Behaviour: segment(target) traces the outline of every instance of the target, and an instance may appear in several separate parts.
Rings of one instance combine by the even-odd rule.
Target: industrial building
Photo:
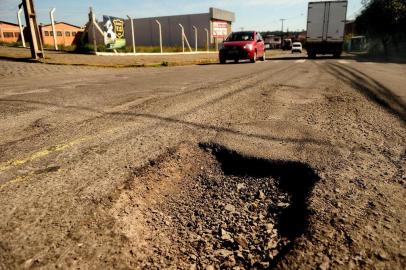
[[[0,21],[0,41],[2,42],[9,43],[13,43],[19,41],[20,39],[21,34],[20,33],[20,29],[18,24],[10,23],[11,22]]]
[[[55,22],[55,28],[56,36],[58,45],[69,46],[75,45],[83,32],[83,28],[68,23],[62,22]],[[54,39],[53,35],[54,35],[51,24],[47,24],[45,25],[40,25],[40,32],[42,36],[42,40],[44,45],[50,45],[48,46],[54,45]]]
[[[210,47],[221,41],[231,32],[232,23],[235,21],[235,13],[215,8],[210,8],[208,13],[170,16],[145,18],[133,19],[134,26],[135,46],[160,46],[159,28],[158,21],[162,27],[162,42],[164,47],[178,47],[182,45],[182,32],[179,23],[185,28],[185,35],[193,49],[195,46],[195,37],[194,26],[197,30],[197,46],[205,49],[209,40]],[[124,21],[124,31],[127,46],[132,46],[131,21],[128,19]],[[93,30],[90,22],[87,29],[89,43],[93,44],[94,38]],[[97,44],[103,44],[104,38],[97,30],[95,33]],[[98,22],[99,26],[103,29],[103,22]],[[209,37],[207,41],[207,32]]]

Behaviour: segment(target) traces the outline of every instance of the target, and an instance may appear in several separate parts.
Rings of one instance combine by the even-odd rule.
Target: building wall
[[[75,45],[78,39],[82,33],[83,31],[81,28],[70,25],[63,23],[56,23],[55,25],[57,41],[58,45],[62,45],[67,46]],[[54,45],[54,41],[52,29],[52,25],[46,25],[41,27],[41,33],[43,40],[44,45],[48,45],[50,46]]]
[[[205,48],[207,45],[207,36],[205,28],[209,30],[209,42],[212,47],[216,42],[220,42],[223,40],[215,40],[212,36],[212,21],[214,20],[218,21],[222,20],[228,22],[228,32],[231,33],[231,24],[235,17],[234,13],[211,8],[209,13],[196,14],[172,16],[154,17],[149,18],[133,19],[136,46],[159,46],[159,27],[155,20],[158,20],[162,26],[162,42],[164,47],[182,47],[182,38],[180,24],[184,26],[186,36],[193,51],[195,47],[195,34],[192,26],[196,26],[198,35],[198,48]],[[127,19],[125,22],[125,35],[127,46],[132,46],[131,21]],[[88,35],[88,41],[91,45],[94,42],[93,27],[90,23],[86,28]],[[97,44],[102,45],[103,43],[103,37],[97,29],[95,33]],[[101,29],[103,29],[103,22],[98,22]],[[225,20],[224,18],[230,19],[230,21]],[[185,45],[186,50],[188,50],[186,43]]]
[[[207,43],[207,36],[205,28],[210,31],[210,17],[208,13],[206,14],[182,15],[140,19],[134,19],[135,44],[139,46],[159,46],[159,27],[155,20],[158,20],[162,26],[162,40],[163,46],[174,47],[182,45],[182,38],[180,24],[182,24],[185,30],[185,34],[190,45],[193,49],[195,46],[195,33],[192,27],[196,25],[198,37],[198,47],[205,47]],[[125,23],[126,36],[128,45],[132,45],[131,30],[131,23],[128,19]]]
[[[12,24],[2,23],[0,23],[0,41],[10,43],[17,42],[19,39],[20,41],[20,31],[19,26],[16,26]]]

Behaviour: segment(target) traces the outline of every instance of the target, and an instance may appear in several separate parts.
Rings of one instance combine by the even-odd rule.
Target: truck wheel
[[[220,64],[226,64],[226,59],[223,57],[221,57],[220,60]]]
[[[311,59],[315,59],[316,57],[316,53],[312,52],[308,52],[308,58]]]
[[[338,59],[339,58],[341,57],[342,52],[335,52],[333,55],[333,57]]]
[[[239,63],[239,59],[237,57],[235,60],[234,58],[234,63]]]
[[[254,58],[250,59],[251,63],[256,63],[257,57],[257,52],[255,52],[253,57]]]

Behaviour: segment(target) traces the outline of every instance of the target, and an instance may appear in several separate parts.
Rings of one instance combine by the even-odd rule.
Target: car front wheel
[[[257,52],[255,52],[253,58],[250,59],[251,63],[255,63],[257,59]]]
[[[265,57],[265,52],[264,50],[262,57],[260,57],[261,62],[262,61],[265,61],[266,55]]]

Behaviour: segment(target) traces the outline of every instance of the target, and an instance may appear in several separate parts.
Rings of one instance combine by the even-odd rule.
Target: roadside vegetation
[[[358,32],[367,36],[369,43],[369,53],[373,55],[398,56],[406,57],[406,3],[404,0],[363,0],[364,8],[361,13],[356,19],[356,24]]]
[[[84,44],[80,44],[77,46],[70,46],[58,45],[58,50],[63,52],[88,53],[94,53],[94,45],[86,43]],[[160,53],[160,46],[136,46],[136,52],[141,53]],[[165,53],[182,52],[182,47],[163,47],[163,52]],[[0,46],[17,47],[22,47],[21,41],[9,43],[5,42],[0,42]],[[124,53],[133,53],[133,46],[127,46],[121,49],[117,49],[117,52]],[[105,45],[97,45],[97,52],[112,52],[112,50],[107,49]],[[49,50],[54,50],[54,45],[44,45],[44,49]],[[198,48],[198,51],[202,52],[206,52],[208,50],[205,48]],[[185,48],[185,52],[189,52],[189,48]],[[26,43],[27,47],[29,47],[29,43]],[[194,48],[191,49],[194,51]]]

